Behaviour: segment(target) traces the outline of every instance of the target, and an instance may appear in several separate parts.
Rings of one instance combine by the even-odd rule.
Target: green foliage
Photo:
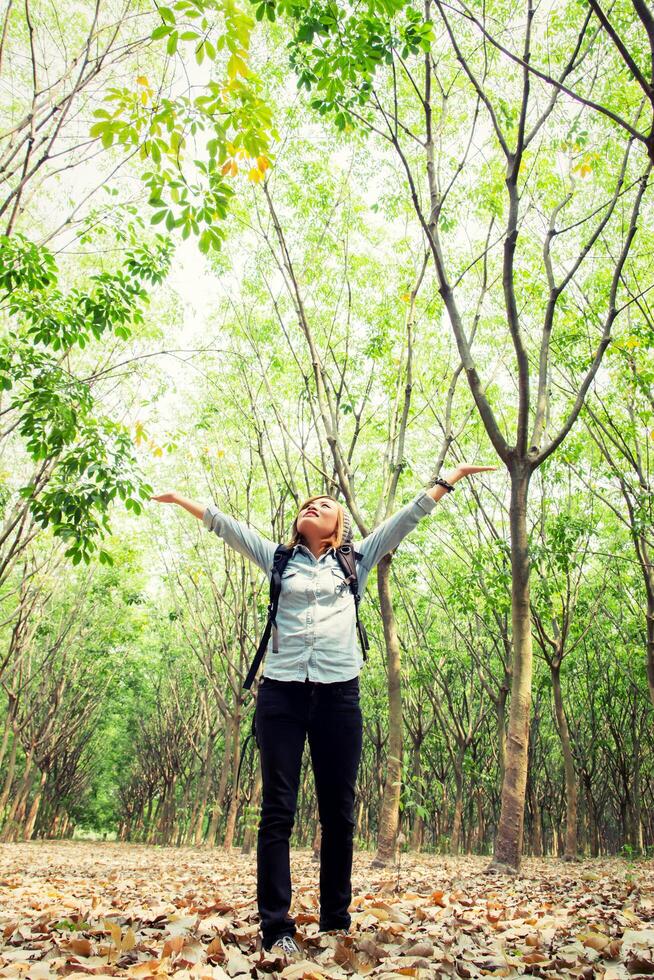
[[[394,50],[406,59],[411,54],[429,51],[433,37],[433,25],[404,0],[378,0],[367,3],[364,11],[354,8],[349,9],[330,0],[320,0],[309,5],[292,0],[251,0],[257,8],[256,18],[274,20],[277,15],[287,18],[294,33],[288,45],[290,63],[297,73],[298,85],[314,93],[310,105],[322,115],[330,115],[338,130],[349,130],[357,125],[355,110],[368,102],[372,89],[372,81],[379,65],[392,63]]]
[[[90,276],[90,290],[71,289],[66,294],[59,289],[56,264],[51,253],[18,235],[0,240],[0,279],[8,311],[15,321],[11,330],[0,341],[0,387],[10,395],[6,410],[11,413],[29,459],[41,466],[31,482],[19,488],[18,496],[29,502],[31,513],[42,528],[48,527],[68,544],[66,553],[74,564],[89,560],[96,550],[101,562],[111,563],[111,557],[97,542],[109,529],[109,505],[118,498],[137,515],[152,489],[138,474],[130,434],[124,426],[98,412],[93,390],[93,378],[77,378],[61,355],[111,334],[123,340],[129,337],[132,325],[143,320],[143,307],[148,298],[142,281],[159,284],[168,271],[172,250],[171,241],[158,235],[152,247],[140,245],[128,250],[122,270]]]
[[[279,136],[272,124],[271,109],[261,94],[261,82],[249,66],[249,44],[254,20],[229,0],[179,0],[169,6],[156,8],[162,22],[151,33],[152,41],[165,41],[167,56],[176,56],[180,44],[193,45],[197,63],[201,65],[205,58],[218,64],[223,54],[227,54],[223,81],[209,80],[200,96],[166,97],[154,89],[146,75],[138,75],[135,86],[110,87],[105,97],[106,107],[97,109],[90,135],[106,147],[138,148],[139,157],[150,165],[141,175],[149,191],[149,203],[153,209],[152,224],[164,223],[167,230],[181,229],[183,239],[197,235],[201,252],[220,248],[225,236],[224,224],[230,199],[235,193],[228,180],[245,167],[250,181],[259,182],[270,165],[271,140]],[[202,138],[203,148],[199,151],[195,143]]]

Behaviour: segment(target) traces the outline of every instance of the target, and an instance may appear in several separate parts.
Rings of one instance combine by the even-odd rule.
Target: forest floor
[[[39,842],[0,845],[0,975],[41,980],[51,977],[85,978],[106,975],[136,978],[188,978],[313,980],[368,977],[380,980],[408,977],[425,978],[527,977],[619,980],[654,975],[654,862],[608,859],[569,864],[556,860],[526,860],[518,877],[486,875],[487,858],[402,854],[399,867],[371,868],[373,853],[355,852],[353,873],[352,928],[346,937],[318,933],[318,864],[307,849],[292,851],[293,914],[305,960],[292,963],[259,950],[256,899],[256,855],[109,843]]]

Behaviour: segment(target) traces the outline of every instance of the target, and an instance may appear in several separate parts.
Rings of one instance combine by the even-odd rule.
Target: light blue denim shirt
[[[357,636],[354,598],[332,548],[316,559],[306,545],[295,545],[283,575],[277,615],[277,635],[268,646],[262,676],[283,681],[317,681],[325,683],[349,680],[358,674],[364,662]],[[394,549],[425,515],[431,513],[437,502],[423,489],[406,505],[377,527],[354,548],[362,557],[357,562],[359,593],[363,596],[369,574],[382,557]],[[247,525],[209,505],[204,512],[202,523],[233,548],[257,564],[270,580],[275,546]]]

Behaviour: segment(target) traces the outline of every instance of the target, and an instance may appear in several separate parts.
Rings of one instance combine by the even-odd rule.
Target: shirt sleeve
[[[358,550],[362,557],[362,562],[369,571],[389,552],[395,549],[408,533],[415,528],[420,520],[426,515],[431,513],[436,505],[436,501],[425,491],[421,490],[413,500],[375,528],[358,546]]]
[[[255,563],[270,576],[270,572],[276,547],[274,543],[265,539],[246,524],[233,518],[212,505],[208,505],[202,518],[205,527],[219,536],[231,547]]]

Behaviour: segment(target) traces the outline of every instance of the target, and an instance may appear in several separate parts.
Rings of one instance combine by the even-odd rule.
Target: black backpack
[[[281,589],[282,576],[293,550],[284,545],[278,545],[273,557],[273,565],[270,583],[270,594],[268,608],[268,617],[262,638],[243,686],[244,690],[250,689],[266,651],[273,627],[276,627],[276,617]],[[369,643],[365,628],[359,617],[359,604],[361,598],[358,589],[358,581],[356,569],[356,559],[363,557],[349,544],[342,544],[335,552],[339,564],[345,575],[345,580],[349,586],[354,598],[357,631],[365,663],[366,659]],[[236,785],[238,787],[241,768],[248,740],[253,737],[256,743],[256,708],[252,718],[251,734],[246,737],[239,763]],[[241,702],[245,701],[243,695]]]

